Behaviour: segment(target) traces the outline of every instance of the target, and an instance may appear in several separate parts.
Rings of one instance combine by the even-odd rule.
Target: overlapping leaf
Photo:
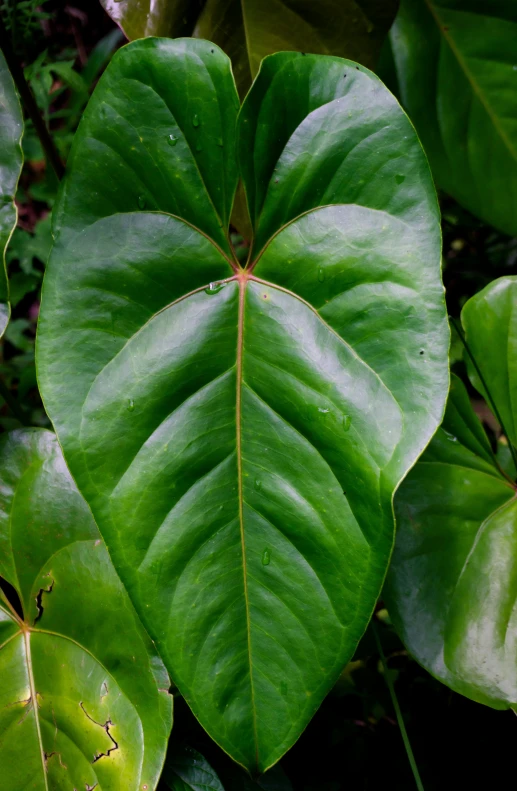
[[[397,629],[414,657],[444,683],[473,699],[501,709],[517,704],[517,565],[517,486],[498,464],[482,426],[473,411],[461,380],[454,378],[444,423],[422,458],[404,482],[396,499],[397,539],[386,587],[386,599]],[[472,380],[500,417],[510,443],[515,443],[517,347],[517,278],[498,279],[467,303],[461,315],[468,345],[477,365],[472,368]]]
[[[17,221],[17,210],[14,202],[14,198],[22,165],[23,158],[21,146],[21,140],[23,132],[23,120],[22,111],[13,81],[3,55],[0,50],[0,257],[0,338],[3,334],[10,317],[9,291],[5,258],[6,248]]]
[[[437,183],[464,206],[487,222],[510,234],[517,233],[517,5],[506,0],[493,0],[488,3],[477,0],[402,0],[400,11],[390,34],[403,103],[415,124],[429,158]]]
[[[257,73],[262,59],[278,51],[292,50],[343,56],[356,60],[371,68],[375,65],[381,46],[396,13],[399,0],[305,0],[208,0],[201,9],[182,0],[161,0],[151,3],[147,0],[101,0],[105,8],[131,39],[147,36],[175,36],[189,34],[212,41],[222,48],[231,58],[239,95],[244,97]]]
[[[44,430],[26,428],[3,437],[0,444],[1,486],[0,498],[0,575],[17,590],[23,611],[23,620],[3,598],[0,602],[0,788],[4,791],[24,788],[45,791],[69,788],[106,788],[123,791],[155,788],[163,763],[171,721],[171,698],[167,693],[168,676],[152,644],[143,631],[108,556],[89,511],[67,470],[54,434]]]
[[[383,579],[393,537],[392,497],[395,487],[422,451],[440,420],[447,387],[447,329],[439,271],[440,245],[437,205],[425,158],[407,117],[375,76],[355,64],[336,58],[283,53],[267,58],[239,116],[238,127],[240,165],[255,230],[252,256],[245,270],[232,257],[227,227],[237,180],[235,129],[238,102],[228,60],[218,48],[204,41],[145,39],[120,50],[102,78],[79,128],[55,214],[55,244],[45,282],[38,345],[39,374],[44,398],[76,480],[92,508],[122,580],[182,694],[211,736],[243,766],[263,772],[294,742],[351,655],[368,621]]]
[[[186,746],[173,749],[167,757],[163,775],[164,784],[171,791],[225,791],[217,774],[204,757],[198,751]]]

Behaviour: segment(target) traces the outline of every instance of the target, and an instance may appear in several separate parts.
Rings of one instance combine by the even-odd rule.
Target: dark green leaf
[[[171,791],[225,791],[216,773],[205,758],[197,751],[189,747],[177,747],[168,753],[166,763],[164,768],[163,777]]]
[[[20,105],[13,81],[3,55],[0,50],[0,258],[0,337],[2,336],[8,323],[10,314],[8,281],[5,260],[6,249],[10,238],[17,221],[17,211],[14,200],[23,160],[21,145],[21,141],[23,133],[23,118]]]
[[[371,68],[375,66],[381,46],[395,15],[398,4],[397,0],[318,0],[262,0],[208,0],[199,18],[194,32],[196,36],[214,41],[230,56],[240,96],[244,97],[258,71],[262,59],[278,51],[293,51],[345,56]]]
[[[496,708],[505,708],[517,702],[517,659],[515,646],[516,620],[515,601],[517,590],[517,504],[515,487],[505,478],[487,452],[488,441],[470,405],[464,386],[455,376],[444,422],[422,458],[404,481],[396,498],[397,535],[395,548],[385,590],[385,598],[395,626],[412,655],[437,678],[468,697]],[[494,354],[495,344],[489,347]]]
[[[257,73],[262,59],[278,51],[291,50],[333,55],[343,55],[360,62],[369,67],[374,67],[383,42],[396,13],[399,0],[280,0],[208,0],[196,19],[192,34],[199,38],[211,40],[223,49],[231,59],[240,96],[244,97]],[[108,13],[120,24],[130,39],[153,35],[166,36],[177,36],[189,21],[186,14],[188,4],[183,0],[164,0],[150,5],[149,0],[100,0]],[[195,4],[190,5],[195,13]]]
[[[500,421],[504,432],[513,447],[517,449],[517,276],[507,276],[494,281],[467,302],[462,312],[461,317],[469,350],[475,362],[475,366],[470,356],[466,355],[470,378],[475,387],[485,398]]]
[[[320,56],[277,55],[267,59],[241,113],[239,157],[259,236],[248,269],[241,269],[228,243],[228,221],[236,178],[234,130],[236,96],[227,59],[213,44],[196,40],[145,39],[119,50],[99,83],[78,132],[55,214],[55,244],[44,285],[39,342],[39,376],[44,398],[75,477],[92,508],[120,575],[182,694],[211,736],[237,761],[256,772],[266,771],[296,739],[352,654],[370,616],[382,582],[393,539],[392,497],[396,486],[423,450],[441,419],[447,385],[448,335],[440,276],[440,238],[436,200],[425,158],[407,117],[376,77],[348,61]]]
[[[100,787],[123,791],[155,788],[162,766],[172,716],[167,674],[152,644],[140,625],[116,573],[88,509],[68,473],[55,436],[46,430],[25,428],[0,439],[1,490],[0,495],[0,574],[17,590],[23,609],[22,621],[3,599],[0,605],[0,747],[3,788],[51,791]]]
[[[402,99],[421,137],[438,184],[469,210],[487,222],[510,234],[517,234],[517,118],[515,97],[517,88],[517,5],[507,0],[461,0],[402,0],[400,11],[390,34]]]

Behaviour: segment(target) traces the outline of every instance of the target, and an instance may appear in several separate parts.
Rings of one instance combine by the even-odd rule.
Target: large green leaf
[[[125,791],[155,788],[164,760],[172,714],[167,674],[152,644],[139,623],[110,560],[91,515],[68,472],[55,436],[44,429],[23,429],[4,436],[0,442],[0,574],[17,590],[23,611],[23,619],[4,600],[0,600],[0,790],[30,789],[36,791],[98,788]]]
[[[392,492],[426,445],[441,418],[448,383],[447,354],[448,334],[439,269],[440,241],[437,205],[426,161],[410,122],[376,77],[348,60],[280,53],[266,60],[239,119],[241,169],[257,232],[249,267],[241,270],[228,244],[228,219],[237,178],[234,137],[237,98],[227,57],[210,43],[196,40],[144,39],[118,52],[95,92],[77,134],[55,216],[56,242],[46,274],[39,331],[38,364],[43,396],[76,480],[91,506],[120,575],[178,687],[205,728],[234,759],[253,770],[264,771],[295,741],[353,652],[371,614],[385,572],[393,537]]]
[[[402,485],[396,498],[397,538],[385,589],[385,597],[396,628],[412,655],[434,675],[455,690],[477,701],[499,708],[517,705],[517,612],[515,604],[517,593],[517,487],[498,466],[485,433],[471,406],[464,385],[453,376],[445,420],[429,447]],[[517,364],[517,355],[506,358],[506,346],[501,350],[497,338],[509,332],[507,316],[509,281],[516,287],[516,279],[503,278],[469,301],[463,311],[462,320],[468,331],[468,342],[476,354],[476,360],[486,373],[496,357],[503,370],[498,381],[487,378],[489,390],[500,409],[508,396],[508,374]],[[491,306],[492,316],[479,308]],[[505,375],[507,387],[498,389]]]
[[[394,18],[399,0],[280,0],[208,0],[198,14],[192,32],[196,37],[213,41],[223,49],[231,58],[239,94],[244,97],[257,73],[263,58],[278,51],[292,50],[334,55],[344,55],[369,67],[374,67],[384,39]],[[185,28],[193,16],[191,9],[189,20],[186,15],[188,4],[183,0],[160,0],[156,3],[145,0],[100,0],[106,10],[122,27],[130,39],[152,35],[163,36],[175,36],[188,32]]]
[[[510,234],[517,234],[517,3],[504,0],[402,0],[400,11],[390,34],[402,100],[420,135],[438,184],[469,210],[487,222]]]
[[[9,292],[5,256],[8,243],[17,221],[17,210],[14,200],[23,160],[21,141],[23,130],[23,120],[22,111],[13,81],[3,55],[0,50],[0,257],[0,338],[3,334],[10,317]]]

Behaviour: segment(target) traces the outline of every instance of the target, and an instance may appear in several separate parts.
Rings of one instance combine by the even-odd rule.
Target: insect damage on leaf
[[[90,716],[86,710],[82,701],[79,704],[81,709],[89,720],[104,730],[111,742],[113,746],[104,752],[96,753],[92,762],[95,763],[99,760],[105,757],[109,757],[112,752],[119,749],[119,745],[109,730],[114,725],[109,717],[104,723],[100,723]]]
[[[47,588],[41,588],[35,598],[37,610],[37,614],[34,619],[33,624],[34,625],[41,620],[44,612],[44,607],[42,601],[43,594],[50,594],[53,590],[55,582],[54,582],[53,578]],[[50,576],[51,572],[50,572],[45,576]]]

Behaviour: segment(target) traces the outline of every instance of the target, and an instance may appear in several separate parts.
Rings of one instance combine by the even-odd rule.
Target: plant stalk
[[[418,791],[424,791],[424,789],[410,743],[396,694],[390,676],[377,627],[373,619],[371,624],[384,671],[384,675],[388,688],[405,748],[409,763],[411,767],[415,782]]]
[[[47,160],[53,169],[58,180],[61,180],[64,174],[64,167],[54,142],[46,126],[22,69],[13,51],[9,35],[2,20],[0,18],[0,46],[12,76],[25,109],[33,124],[46,156]]]

